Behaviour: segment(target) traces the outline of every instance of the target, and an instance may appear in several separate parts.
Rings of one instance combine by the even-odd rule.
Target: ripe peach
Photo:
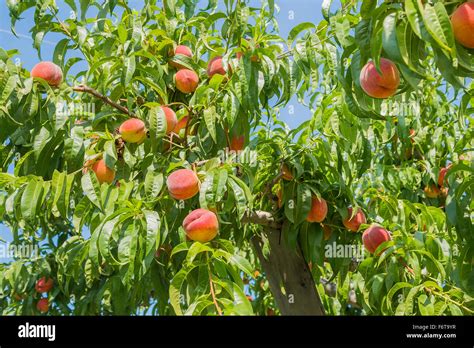
[[[43,277],[38,280],[37,281],[35,285],[35,290],[39,293],[46,293],[50,291],[53,287],[54,283],[54,280],[50,278]]]
[[[176,126],[177,122],[178,122],[177,117],[174,111],[170,108],[166,106],[161,106],[161,108],[163,111],[164,112],[167,124],[167,131],[166,133],[168,134],[172,132]]]
[[[38,311],[42,312],[40,313],[44,313],[48,312],[49,308],[49,302],[47,298],[41,298],[37,303],[36,307]]]
[[[43,61],[35,65],[31,71],[31,77],[36,78],[40,78],[44,80],[51,86],[58,86],[62,82],[63,76],[61,68],[52,62],[47,61]]]
[[[196,195],[199,191],[200,186],[200,182],[195,172],[189,169],[179,169],[170,174],[167,179],[167,185],[170,195],[175,199],[182,200],[186,200],[191,198]]]
[[[108,167],[107,167],[106,163],[104,159],[101,159],[97,161],[92,165],[92,169],[95,173],[100,184],[104,183],[105,182],[111,184],[115,178],[115,170]]]
[[[365,247],[370,253],[374,253],[378,246],[384,242],[391,240],[390,234],[385,229],[380,226],[376,225],[372,225],[366,230],[364,232],[362,236],[362,240]]]
[[[183,222],[183,227],[188,238],[194,241],[207,242],[215,238],[218,232],[219,228],[219,223],[216,214],[208,210],[204,209],[196,209],[186,216]]]
[[[438,181],[438,186],[443,187],[444,185],[445,177],[448,171],[451,166],[451,163],[449,166],[441,168],[439,172]]]
[[[189,116],[186,115],[178,121],[173,131],[174,133],[179,134],[181,130],[185,129],[188,121],[189,120]]]
[[[123,140],[130,143],[138,143],[142,141],[146,138],[146,130],[145,123],[141,120],[136,118],[132,118],[127,120],[120,125],[119,130]]]
[[[432,184],[430,185],[429,185],[424,188],[424,192],[427,198],[436,198],[439,196],[440,192],[439,188],[436,185]]]
[[[306,219],[309,222],[317,222],[319,223],[323,221],[327,215],[328,209],[326,201],[321,198],[320,200],[317,196],[313,196],[312,198],[312,202],[311,209]]]
[[[222,58],[221,56],[217,56],[209,61],[207,69],[207,73],[210,78],[216,74],[225,75],[226,71],[223,66]]]
[[[357,232],[358,231],[361,224],[365,224],[366,223],[366,219],[365,215],[362,210],[358,207],[357,213],[351,218],[353,211],[352,207],[349,207],[347,212],[348,214],[347,218],[343,220],[343,225],[349,230],[353,232]]]
[[[285,180],[289,181],[293,180],[294,177],[291,171],[286,164],[283,164],[281,171],[282,177]]]
[[[193,54],[190,48],[184,45],[179,45],[175,48],[173,56],[177,55],[181,55],[186,56],[190,58],[192,58]],[[172,66],[178,69],[182,69],[185,68],[184,66],[176,62],[170,60],[169,63]]]
[[[241,151],[244,149],[245,145],[245,136],[241,135],[243,136],[233,136],[231,139],[229,150],[237,152],[237,151]]]
[[[182,69],[177,72],[175,76],[175,80],[176,88],[183,93],[187,94],[192,93],[195,91],[199,83],[199,78],[197,74],[193,71],[189,69]]]
[[[454,35],[457,41],[462,45],[468,48],[474,48],[474,2],[470,1],[463,4],[456,9],[452,15],[451,20]]]
[[[381,57],[380,64],[380,69],[382,73],[381,76],[378,72],[373,61],[366,64],[360,72],[360,84],[365,93],[371,97],[376,98],[387,98],[395,94],[400,84],[400,77],[399,72],[395,64],[391,61]]]

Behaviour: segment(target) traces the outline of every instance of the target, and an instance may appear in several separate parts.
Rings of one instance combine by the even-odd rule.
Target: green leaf
[[[217,143],[216,125],[217,119],[217,115],[216,111],[215,106],[211,106],[211,107],[204,110],[204,120],[207,128],[214,142]]]
[[[124,61],[124,67],[122,77],[122,82],[121,80],[122,85],[126,88],[130,88],[130,83],[135,72],[136,66],[136,60],[135,56],[130,56],[132,57],[126,57]]]
[[[189,249],[186,256],[186,262],[187,264],[191,264],[193,263],[195,258],[201,253],[206,252],[211,252],[214,250],[213,249],[206,245],[199,242],[194,242]]]
[[[144,212],[146,223],[146,246],[145,255],[154,255],[155,250],[157,250],[160,243],[160,218],[157,212],[148,210],[144,210]]]
[[[27,220],[32,220],[36,219],[37,212],[41,209],[42,200],[43,196],[43,181],[30,180],[22,194],[21,201],[21,207],[22,217]]]
[[[206,174],[206,176],[204,180],[201,184],[199,196],[199,202],[201,207],[205,209],[209,206],[213,206],[215,201],[215,196],[213,190],[213,186],[215,174],[215,171],[211,171]]]
[[[82,188],[85,194],[93,204],[97,207],[102,210],[102,202],[100,198],[101,197],[100,190],[100,185],[94,172],[89,170],[82,176],[81,181]]]
[[[181,288],[186,279],[188,275],[192,270],[198,266],[197,264],[193,264],[188,268],[183,268],[178,272],[175,275],[171,281],[169,289],[169,295],[170,303],[176,315],[183,315],[180,303],[181,297]]]
[[[152,147],[156,150],[157,146],[157,142],[164,137],[167,131],[167,125],[166,118],[164,112],[161,107],[153,107],[149,112],[149,119],[148,117],[150,127],[149,129],[150,133],[150,137],[152,142]]]
[[[433,6],[428,3],[425,4],[422,11],[423,20],[427,30],[439,46],[444,50],[450,53],[452,57],[455,57],[456,48],[455,47],[454,36],[452,32],[451,22],[444,6],[441,2],[438,2]]]
[[[162,189],[164,181],[164,177],[162,173],[157,174],[150,170],[146,174],[144,183],[145,193],[146,195],[149,200],[155,200],[158,196]]]
[[[114,140],[110,140],[105,143],[104,147],[105,153],[104,158],[106,165],[110,168],[114,168],[117,161],[117,152]]]
[[[302,31],[316,28],[315,24],[310,22],[304,22],[297,25],[293,28],[291,30],[287,38],[288,46],[292,46],[293,42],[296,38]]]
[[[409,283],[404,282],[401,282],[397,283],[391,288],[387,294],[386,298],[388,309],[391,310],[392,304],[392,299],[396,292],[401,289],[404,288],[411,288],[413,285]]]
[[[297,191],[296,204],[294,216],[294,223],[299,224],[304,221],[307,217],[311,209],[312,198],[312,194],[310,189],[308,185],[304,184],[297,184]]]
[[[228,259],[229,263],[237,267],[251,277],[253,276],[252,273],[253,269],[251,265],[248,260],[239,255],[235,254]]]
[[[234,195],[236,208],[237,210],[239,219],[241,219],[244,215],[247,209],[247,202],[246,195],[244,190],[234,178],[230,177],[228,181],[227,181]]]

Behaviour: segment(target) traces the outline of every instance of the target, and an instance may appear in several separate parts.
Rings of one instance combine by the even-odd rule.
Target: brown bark
[[[308,265],[303,257],[300,249],[292,250],[280,242],[280,238],[281,228],[276,226],[271,214],[264,212],[256,212],[251,214],[244,222],[257,223],[264,226],[264,233],[262,237],[255,235],[252,239],[253,245],[264,271],[276,303],[282,315],[324,315],[324,309]],[[268,239],[269,251],[266,256],[263,249],[264,243],[264,239]]]

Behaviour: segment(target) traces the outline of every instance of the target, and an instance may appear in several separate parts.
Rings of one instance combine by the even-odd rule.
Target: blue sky
[[[18,37],[16,37],[11,33],[10,26],[10,21],[6,1],[0,1],[0,47],[7,50],[16,49],[20,52],[18,56],[23,66],[27,69],[31,69],[39,60],[36,50],[33,47],[33,41],[29,32],[33,19],[34,10],[32,8],[23,14],[23,19],[16,23],[16,30]],[[275,0],[275,4],[281,9],[275,15],[278,22],[281,36],[286,38],[289,32],[293,27],[302,22],[309,22],[318,23],[322,20],[321,9],[322,0]],[[292,128],[297,126],[311,117],[310,110],[299,104],[295,97],[286,108],[281,110],[280,119]],[[56,43],[64,36],[53,33],[45,36],[42,46],[42,60],[51,60]],[[0,237],[7,241],[11,241],[11,233],[6,227],[0,224]],[[68,15],[69,7],[63,1],[59,0],[57,2],[61,14]],[[143,2],[139,0],[130,0],[128,2],[131,7],[140,8]],[[257,7],[261,2],[258,0],[252,0],[251,4]],[[289,110],[294,110],[291,114]],[[222,0],[218,1],[223,4]]]

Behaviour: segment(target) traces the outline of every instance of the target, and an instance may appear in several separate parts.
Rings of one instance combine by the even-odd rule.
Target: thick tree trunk
[[[274,218],[271,213],[262,211],[250,212],[243,217],[242,222],[257,224],[263,227],[264,233],[261,237],[256,235],[252,239],[253,245],[264,271],[276,303],[282,315],[324,315],[324,309],[309,268],[303,257],[300,249],[293,250],[284,245],[280,242],[281,226]],[[268,239],[269,252],[264,252],[264,239]]]
[[[253,245],[264,271],[276,303],[282,315],[324,315],[324,309],[308,266],[303,257],[300,250],[292,250],[280,243],[280,229],[265,228],[265,237],[268,239],[269,247],[269,253],[265,257],[263,249],[263,240],[258,236],[253,236],[252,241]]]

